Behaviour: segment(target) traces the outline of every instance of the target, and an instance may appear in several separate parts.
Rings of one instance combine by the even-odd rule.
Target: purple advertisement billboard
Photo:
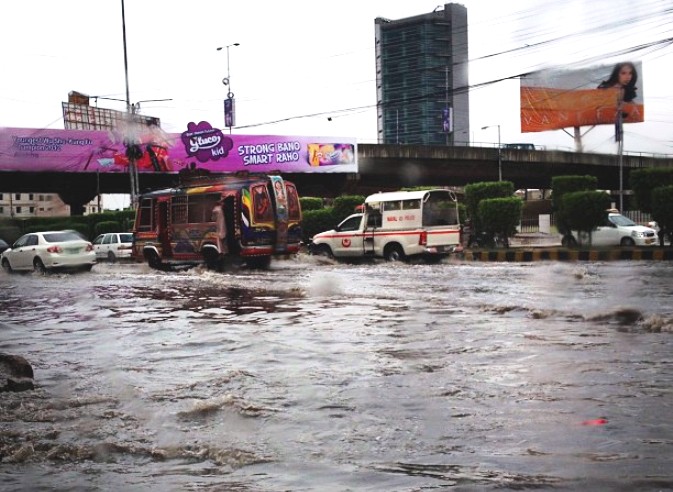
[[[138,172],[158,172],[175,173],[192,166],[217,173],[244,171],[255,172],[318,173],[358,173],[356,139],[342,138],[246,135],[228,135],[206,122],[189,123],[187,130],[180,134],[167,134],[156,128],[145,128],[133,138]],[[125,136],[117,132],[103,131],[33,129],[20,128],[0,128],[0,171],[53,172],[128,172],[129,161]]]

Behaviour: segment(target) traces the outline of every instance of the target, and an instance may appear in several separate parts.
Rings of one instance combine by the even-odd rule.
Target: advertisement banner
[[[592,125],[610,124],[615,125],[621,111],[624,123],[644,122],[644,116],[642,72],[641,62],[621,62],[614,65],[606,65],[578,70],[548,70],[531,73],[521,79],[520,93],[521,103],[521,133],[536,132]]]
[[[180,134],[167,134],[156,127],[144,128],[130,137],[111,131],[61,130],[14,128],[0,128],[0,171],[50,172],[128,172],[129,156],[135,158],[139,173],[163,172],[177,173],[184,169],[194,167],[216,173],[225,173],[243,171],[268,173],[358,173],[356,139],[345,138],[247,135],[229,135],[205,122],[189,123],[187,130]]]

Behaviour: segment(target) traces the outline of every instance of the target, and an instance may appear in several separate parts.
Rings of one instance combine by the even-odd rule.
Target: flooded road
[[[0,352],[24,356],[34,367],[36,390],[18,393],[0,393],[0,490],[416,491],[437,490],[672,490],[673,482],[673,264],[666,262],[540,263],[340,264],[302,255],[297,259],[275,262],[270,270],[217,274],[199,268],[177,273],[156,272],[137,264],[98,264],[91,273],[42,276],[0,274]]]

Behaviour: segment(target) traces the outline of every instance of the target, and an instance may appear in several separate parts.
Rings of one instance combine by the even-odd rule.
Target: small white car
[[[658,235],[656,230],[650,227],[639,225],[630,219],[616,212],[611,212],[607,214],[606,222],[592,231],[591,238],[591,245],[596,247],[605,246],[621,246],[625,247],[636,246],[656,246],[658,243]],[[563,245],[570,247],[578,246],[578,236],[577,231],[573,231],[573,234],[563,238]],[[588,245],[589,241],[588,234],[581,232],[582,245]]]
[[[0,257],[0,262],[5,272],[20,271],[37,271],[43,273],[54,270],[77,269],[90,271],[97,259],[91,243],[85,240],[74,231],[46,231],[26,234],[17,239],[11,247],[2,253]]]
[[[133,239],[133,233],[105,233],[96,237],[93,242],[94,251],[98,260],[106,260],[110,262],[115,262],[120,259],[128,259],[132,257]]]

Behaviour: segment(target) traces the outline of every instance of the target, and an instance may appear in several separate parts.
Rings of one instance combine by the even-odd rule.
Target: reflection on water
[[[661,262],[580,263],[395,265],[383,263],[344,265],[310,257],[275,263],[270,271],[239,271],[222,275],[198,269],[177,273],[154,272],[141,265],[98,264],[89,275],[0,275],[0,351],[24,356],[34,365],[36,391],[0,394],[0,456],[4,490],[366,490],[517,489],[592,490],[661,490],[673,488],[672,357],[673,350],[672,266]]]

